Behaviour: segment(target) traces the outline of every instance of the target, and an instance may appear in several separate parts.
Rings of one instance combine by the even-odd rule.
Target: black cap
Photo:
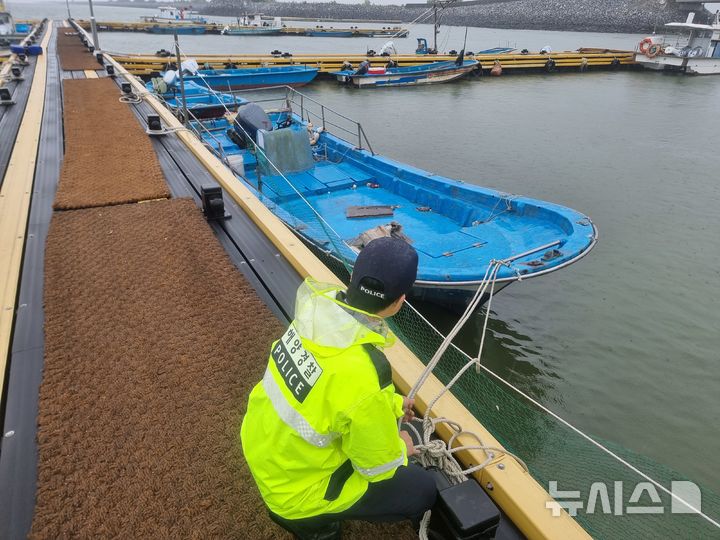
[[[354,307],[373,313],[383,309],[411,290],[417,276],[418,256],[414,248],[405,241],[394,237],[381,237],[371,241],[360,252],[356,260],[353,270],[350,285],[347,292],[347,301]]]

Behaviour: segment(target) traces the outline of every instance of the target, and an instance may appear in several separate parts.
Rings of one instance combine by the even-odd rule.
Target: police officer
[[[245,457],[273,520],[302,539],[339,539],[341,521],[348,519],[383,522],[410,520],[417,527],[424,512],[433,506],[437,491],[431,475],[418,465],[408,463],[408,457],[415,452],[408,433],[398,431],[398,418],[412,415],[412,402],[394,392],[389,364],[381,350],[396,340],[383,319],[398,312],[416,278],[418,257],[414,249],[404,241],[390,236],[371,240],[358,255],[348,290],[307,279],[297,291],[295,319],[281,338],[273,344],[264,378],[252,391],[240,432]]]

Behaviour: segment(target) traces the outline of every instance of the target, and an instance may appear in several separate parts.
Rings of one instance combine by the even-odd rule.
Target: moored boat
[[[352,29],[335,29],[313,28],[305,31],[305,36],[316,37],[353,37],[354,33]]]
[[[186,22],[200,24],[207,24],[207,19],[203,17],[196,11],[182,7],[179,8],[170,6],[158,7],[158,13],[152,16],[144,16],[140,18],[146,22],[163,22],[167,21],[182,22]]]
[[[459,57],[459,61],[442,61],[416,66],[381,68],[365,68],[361,67],[357,70],[344,70],[330,73],[340,82],[362,88],[388,86],[411,86],[423,84],[431,84],[449,82],[460,78],[477,69],[480,64],[475,60],[464,60]]]
[[[694,13],[690,13],[685,23],[674,22],[665,24],[667,28],[685,31],[686,39],[681,39],[676,36],[650,36],[643,39],[638,46],[638,51],[635,55],[635,61],[645,68],[660,71],[668,71],[692,74],[720,74],[720,11],[715,16],[713,23],[708,25],[694,23]]]
[[[186,106],[192,118],[202,119],[220,117],[226,112],[235,110],[241,105],[248,102],[244,99],[233,95],[215,92],[205,86],[192,82],[185,82],[184,86]],[[146,88],[160,97],[170,109],[177,113],[182,107],[183,101],[179,83],[169,85],[157,77],[146,84]]]
[[[318,68],[301,65],[290,65],[258,68],[228,69],[217,70],[207,69],[198,70],[195,74],[187,76],[185,80],[189,82],[195,82],[202,86],[208,86],[216,90],[222,91],[273,86],[302,86],[309,83],[317,76]]]
[[[254,35],[258,36],[273,35],[279,35],[282,29],[268,26],[261,26],[246,25],[242,26],[227,26],[222,29],[221,34],[226,35]]]
[[[170,23],[166,24],[157,24],[146,28],[146,32],[157,34],[174,34],[176,33],[180,35],[199,35],[205,33],[205,28],[204,26],[189,24],[177,24]]]
[[[418,294],[430,299],[462,303],[477,289],[493,261],[504,261],[497,274],[496,291],[515,281],[548,273],[571,264],[586,255],[596,242],[597,231],[588,217],[566,207],[529,198],[512,195],[436,175],[378,155],[369,149],[362,127],[357,123],[338,129],[344,133],[358,133],[358,141],[349,142],[326,130],[315,130],[306,121],[312,99],[293,91],[281,102],[282,108],[266,113],[254,102],[239,107],[236,119],[221,118],[192,125],[208,147],[220,155],[265,204],[306,242],[332,259],[351,265],[362,246],[377,236],[399,236],[412,243],[419,253]],[[326,107],[321,105],[312,117],[328,119],[326,127],[339,126],[342,118]]]

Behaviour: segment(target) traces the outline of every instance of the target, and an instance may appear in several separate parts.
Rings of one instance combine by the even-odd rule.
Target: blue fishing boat
[[[202,119],[219,117],[228,111],[234,111],[241,105],[247,103],[246,99],[232,95],[213,91],[206,87],[193,82],[185,82],[184,86],[185,92],[185,101],[192,118]],[[154,79],[146,84],[146,88],[157,95],[175,112],[182,107],[182,98],[179,83],[169,85],[160,79]]]
[[[434,62],[422,65],[402,67],[368,67],[364,69],[362,64],[358,70],[344,70],[330,73],[341,83],[353,85],[360,88],[392,86],[413,86],[423,84],[433,84],[453,81],[466,75],[478,68],[479,62],[475,60],[463,60],[459,61],[444,61]]]
[[[214,70],[210,69],[200,69],[195,74],[186,77],[187,82],[195,82],[202,86],[207,86],[220,91],[279,86],[302,86],[311,82],[318,75],[318,68],[301,65],[290,65],[288,66],[280,66],[256,68]]]
[[[265,111],[255,103],[241,105],[235,118],[222,118],[194,124],[198,136],[227,163],[241,180],[300,237],[321,255],[351,265],[362,246],[377,236],[398,236],[410,242],[419,252],[417,292],[428,299],[465,302],[484,280],[487,271],[494,261],[503,261],[496,274],[496,291],[515,281],[543,275],[571,264],[586,255],[597,241],[597,231],[588,216],[559,205],[505,193],[436,175],[376,154],[370,147],[361,125],[294,91],[289,91],[278,109]],[[327,130],[315,129],[304,119],[311,116],[342,133],[357,133],[357,140],[350,142]]]
[[[159,24],[147,27],[145,30],[150,33],[159,34],[173,34],[177,33],[179,35],[200,35],[205,33],[205,27],[200,25],[184,24],[180,23],[176,24],[168,23],[170,24]]]
[[[308,29],[304,35],[311,37],[339,37],[344,38],[349,37],[353,37],[354,33],[352,30],[336,30],[330,29],[326,30],[320,29]]]
[[[250,35],[259,36],[276,35],[281,34],[282,28],[263,26],[244,25],[242,26],[225,26],[221,32],[222,35],[244,35],[242,36]]]

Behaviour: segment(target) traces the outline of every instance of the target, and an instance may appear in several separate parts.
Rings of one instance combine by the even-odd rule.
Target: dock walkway
[[[13,428],[0,453],[0,537],[9,538],[49,538],[72,536],[283,538],[288,536],[269,520],[243,460],[238,438],[239,425],[250,388],[262,377],[271,341],[281,334],[287,310],[292,309],[289,293],[282,300],[261,294],[274,305],[271,310],[235,266],[239,265],[263,282],[263,267],[286,280],[285,290],[294,289],[301,278],[295,273],[288,283],[289,266],[275,253],[265,253],[259,266],[252,250],[242,256],[237,245],[208,227],[195,203],[198,197],[153,200],[157,194],[145,189],[155,181],[138,170],[126,172],[126,188],[135,193],[128,204],[98,188],[98,173],[113,160],[127,162],[126,145],[136,149],[149,142],[129,108],[118,111],[119,88],[109,79],[92,80],[103,72],[89,71],[72,78],[60,73],[50,45],[46,99],[39,153],[45,160],[45,168],[36,172],[36,187],[43,195],[33,200],[31,221],[49,233],[43,261],[44,231],[29,250],[21,295],[28,295],[28,310],[19,312],[12,359],[5,430]],[[170,148],[170,134],[159,154],[138,153],[132,158],[147,169],[160,165],[175,195],[197,195],[185,166],[193,159],[184,148]],[[349,537],[413,537],[410,528],[352,524]],[[37,491],[34,482],[34,414],[38,414]],[[135,139],[113,140],[111,123],[122,125]],[[251,221],[231,219],[236,228],[249,224],[248,238],[258,238]],[[59,175],[56,208],[73,208],[51,212],[50,202]],[[68,185],[73,205],[57,205]],[[62,153],[61,114],[65,124],[65,159],[60,169]],[[38,408],[33,402],[43,369]],[[128,129],[127,118],[136,121],[136,130]],[[24,351],[18,340],[35,345]],[[64,108],[60,98],[61,83],[64,88]],[[195,181],[208,182],[207,172]],[[72,198],[84,192],[94,197]]]

